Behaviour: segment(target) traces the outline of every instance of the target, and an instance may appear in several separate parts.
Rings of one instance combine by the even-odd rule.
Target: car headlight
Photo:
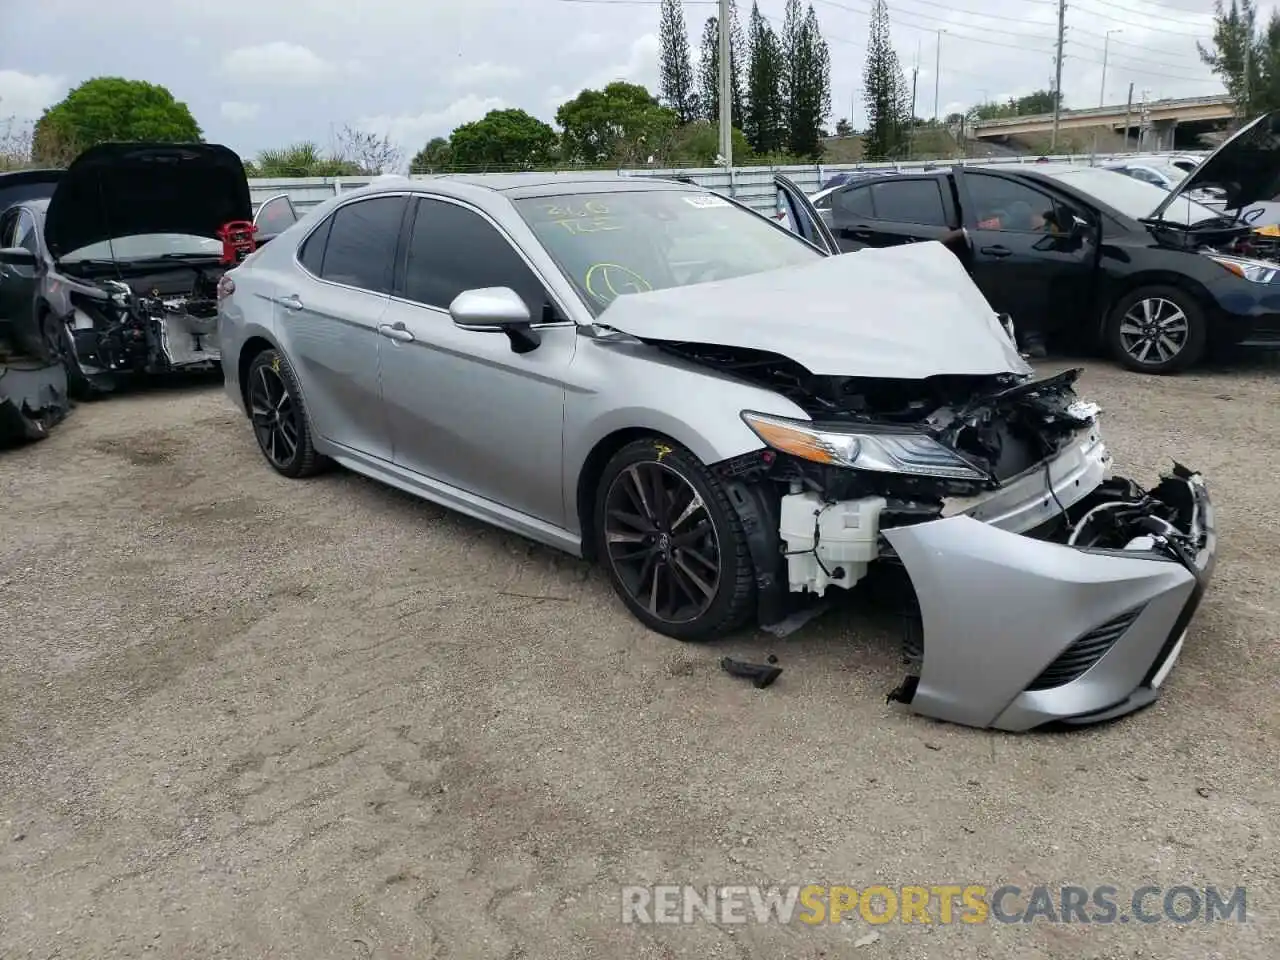
[[[1258,283],[1270,283],[1276,278],[1278,270],[1274,264],[1242,258],[1218,255],[1208,255],[1210,259],[1236,275],[1247,280]]]
[[[987,475],[958,454],[929,437],[914,431],[883,431],[874,429],[825,426],[743,410],[741,416],[750,429],[768,446],[774,450],[817,463],[878,472],[970,480],[987,480]]]

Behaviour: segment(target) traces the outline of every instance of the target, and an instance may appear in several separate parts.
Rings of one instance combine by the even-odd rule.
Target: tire
[[[1170,374],[1185,370],[1199,361],[1205,353],[1207,340],[1207,326],[1204,310],[1192,294],[1177,287],[1152,285],[1139,288],[1124,295],[1113,306],[1106,326],[1106,345],[1112,356],[1128,369],[1149,374]],[[1143,333],[1158,337],[1145,342],[1139,338]],[[1158,336],[1161,324],[1165,326],[1165,335]],[[1145,304],[1151,304],[1149,316]],[[1169,353],[1170,344],[1177,348]],[[1174,334],[1181,330],[1181,337]]]
[[[255,436],[261,452],[275,471],[288,478],[299,479],[316,475],[327,467],[329,460],[315,451],[313,437],[298,381],[286,357],[276,349],[267,349],[256,355],[250,363],[246,382],[243,387]]]
[[[691,452],[660,436],[651,436],[627,444],[608,461],[597,487],[594,508],[594,531],[598,556],[619,596],[634,616],[652,630],[683,641],[707,641],[741,627],[754,609],[755,594],[754,571],[742,525],[722,485]],[[655,482],[662,482],[667,511],[654,509],[658,502]],[[713,577],[708,561],[714,561],[717,569]]]

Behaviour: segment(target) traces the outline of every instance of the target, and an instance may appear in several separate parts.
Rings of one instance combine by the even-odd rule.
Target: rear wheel
[[[1207,337],[1206,321],[1203,309],[1191,294],[1176,287],[1148,286],[1128,293],[1115,304],[1108,319],[1107,342],[1112,356],[1129,369],[1150,374],[1175,373],[1190,367],[1204,356]]]
[[[327,464],[327,460],[315,451],[308,419],[297,380],[287,360],[282,353],[274,349],[267,349],[256,355],[250,363],[245,391],[254,432],[262,453],[277,472],[289,478],[304,478],[320,472]]]
[[[691,452],[657,436],[634,441],[615,454],[606,466],[597,491],[594,526],[598,551],[615,589],[632,613],[650,628],[679,640],[708,640],[742,626],[751,611],[754,594],[753,570],[742,526],[721,484]]]

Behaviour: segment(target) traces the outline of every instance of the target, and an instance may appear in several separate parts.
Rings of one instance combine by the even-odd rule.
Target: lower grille
[[[1030,691],[1044,690],[1061,686],[1076,680],[1101,659],[1116,643],[1129,628],[1141,613],[1141,606],[1118,616],[1077,639],[1057,658],[1026,688]]]

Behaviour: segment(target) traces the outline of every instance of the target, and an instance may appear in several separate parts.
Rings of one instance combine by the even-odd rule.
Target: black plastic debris
[[[782,674],[782,668],[774,665],[777,661],[776,656],[770,655],[768,664],[759,664],[736,660],[725,656],[720,662],[721,668],[729,674],[751,680],[755,687],[762,689],[771,685]]]
[[[36,440],[45,439],[50,428],[65,418],[70,410],[65,369],[61,364],[9,363],[0,362],[0,447]]]

